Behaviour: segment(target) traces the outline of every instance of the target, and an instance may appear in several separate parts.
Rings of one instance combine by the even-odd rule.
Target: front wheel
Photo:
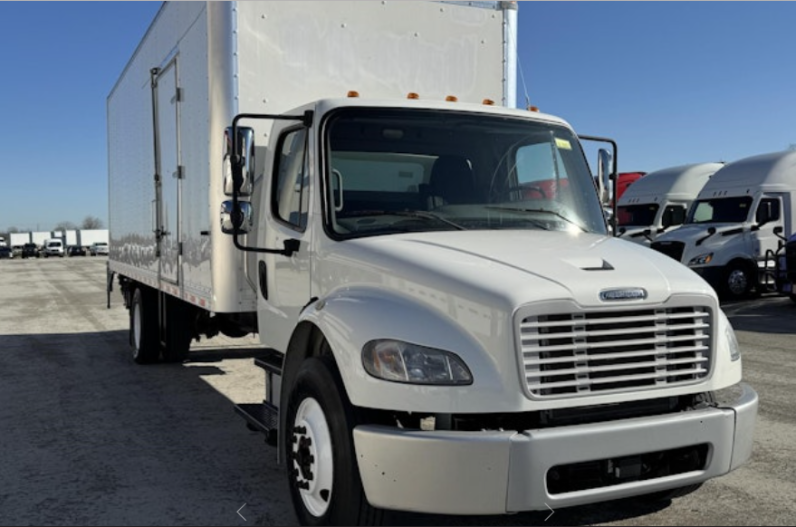
[[[729,299],[736,300],[747,297],[752,289],[753,281],[752,275],[749,270],[748,266],[736,262],[729,265],[726,271],[724,281],[724,292]]]
[[[352,430],[356,424],[355,412],[346,395],[334,359],[328,356],[308,358],[301,366],[288,399],[284,451],[292,501],[301,525],[378,525],[382,524],[383,512],[369,504],[363,490],[354,449]]]

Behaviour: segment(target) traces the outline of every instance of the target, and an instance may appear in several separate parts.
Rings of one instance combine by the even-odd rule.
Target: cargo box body
[[[440,100],[451,94],[461,101],[481,103],[484,97],[512,107],[514,102],[513,60],[505,60],[513,38],[505,19],[513,11],[496,2],[479,2],[478,6],[430,2],[185,2],[165,3],[108,97],[110,270],[216,313],[255,312],[256,289],[247,276],[245,256],[234,248],[231,237],[221,234],[219,212],[224,196],[224,132],[238,112],[280,114],[318,99],[344,96],[354,89],[364,98],[406,98],[411,91],[423,98]]]

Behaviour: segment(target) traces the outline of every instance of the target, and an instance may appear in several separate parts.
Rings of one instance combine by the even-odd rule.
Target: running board
[[[257,403],[241,404],[235,405],[235,411],[246,420],[248,428],[253,431],[265,433],[266,439],[266,443],[273,446],[277,446],[278,430],[278,409],[269,403],[264,401],[263,403]]]
[[[254,360],[254,364],[264,370],[266,376],[265,397],[262,403],[256,404],[243,404],[235,405],[235,411],[247,421],[247,427],[251,430],[261,432],[266,435],[266,441],[269,445],[276,446],[278,441],[279,409],[279,399],[281,384],[282,367],[284,355],[272,349],[264,349],[262,355]]]

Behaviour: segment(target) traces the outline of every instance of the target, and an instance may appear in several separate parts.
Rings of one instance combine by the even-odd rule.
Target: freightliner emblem
[[[602,301],[612,301],[635,300],[642,300],[647,298],[647,291],[642,288],[624,288],[622,289],[612,289],[601,291],[599,295]]]

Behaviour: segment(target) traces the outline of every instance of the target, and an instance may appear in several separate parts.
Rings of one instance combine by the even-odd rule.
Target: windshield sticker
[[[566,150],[573,150],[569,141],[565,139],[555,138],[555,141],[556,145],[559,149]]]

